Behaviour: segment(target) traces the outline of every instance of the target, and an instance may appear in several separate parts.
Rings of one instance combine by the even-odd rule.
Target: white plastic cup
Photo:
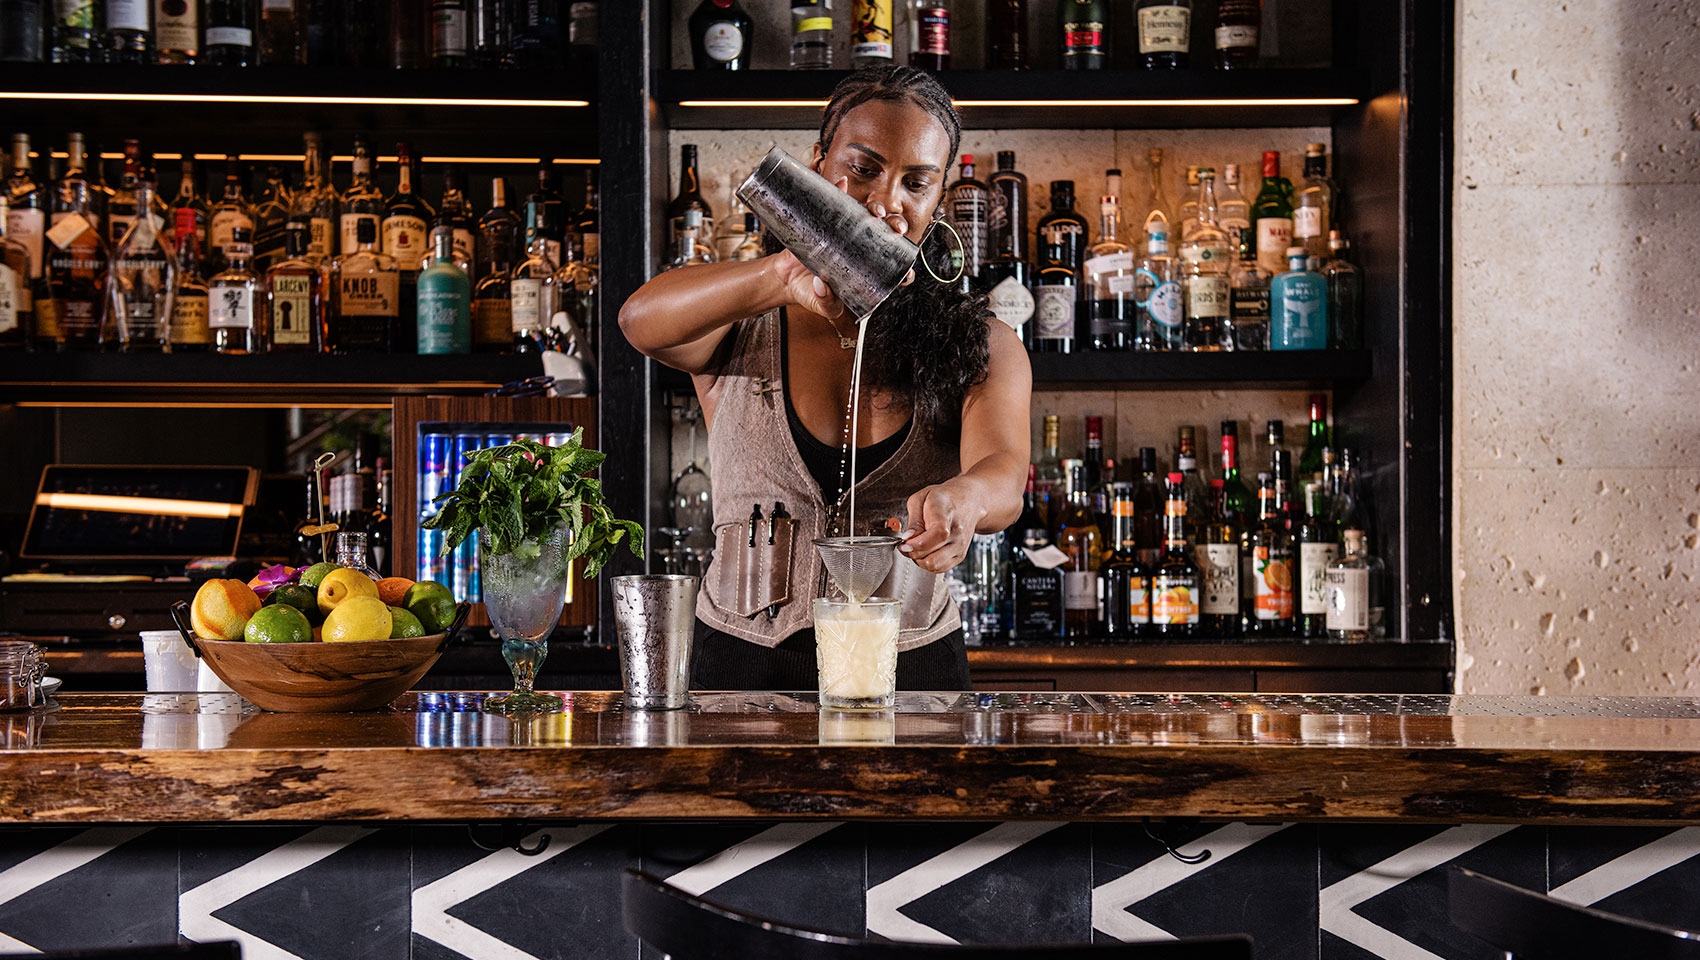
[[[232,692],[190,648],[178,631],[174,630],[140,631],[146,678],[146,688],[149,693],[202,692]]]

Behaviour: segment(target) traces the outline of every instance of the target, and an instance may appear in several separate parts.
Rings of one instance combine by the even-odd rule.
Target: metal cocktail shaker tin
[[[690,659],[695,627],[695,609],[698,590],[698,578],[678,575],[638,575],[615,577],[611,583],[623,685],[628,707],[643,710],[670,710],[684,707],[688,700]]]

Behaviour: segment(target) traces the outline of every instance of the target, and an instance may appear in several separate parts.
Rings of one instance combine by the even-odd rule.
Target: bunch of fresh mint
[[[605,503],[600,482],[590,475],[606,458],[606,454],[582,447],[582,426],[563,445],[552,447],[524,438],[505,445],[473,451],[462,468],[457,489],[434,498],[441,507],[421,526],[445,531],[444,555],[460,545],[476,529],[483,530],[483,547],[491,556],[515,553],[524,558],[539,555],[539,544],[557,524],[565,524],[573,534],[566,559],[584,558],[586,578],[596,577],[624,539],[633,555],[643,557],[643,527],[636,522],[616,519]]]

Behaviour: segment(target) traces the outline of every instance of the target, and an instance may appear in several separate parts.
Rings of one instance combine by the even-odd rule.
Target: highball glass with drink
[[[813,601],[821,705],[828,708],[849,709],[882,709],[894,704],[897,647],[901,600],[873,597],[859,603],[846,600],[818,598]]]

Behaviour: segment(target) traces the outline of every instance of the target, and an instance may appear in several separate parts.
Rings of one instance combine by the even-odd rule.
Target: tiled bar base
[[[707,898],[802,926],[849,934],[970,943],[1144,939],[1226,932],[1250,933],[1260,960],[1494,958],[1491,948],[1451,929],[1445,913],[1445,871],[1454,864],[1620,914],[1693,929],[1700,926],[1700,828],[1165,823],[1153,828],[1189,855],[1208,848],[1211,858],[1190,867],[1172,858],[1135,823],[789,823],[569,825],[528,826],[527,847],[547,833],[550,844],[536,857],[503,848],[501,828],[301,826],[25,828],[0,830],[0,952],[164,943],[176,938],[240,940],[248,957],[448,960],[642,958],[646,954],[621,926],[618,875],[636,865]]]

